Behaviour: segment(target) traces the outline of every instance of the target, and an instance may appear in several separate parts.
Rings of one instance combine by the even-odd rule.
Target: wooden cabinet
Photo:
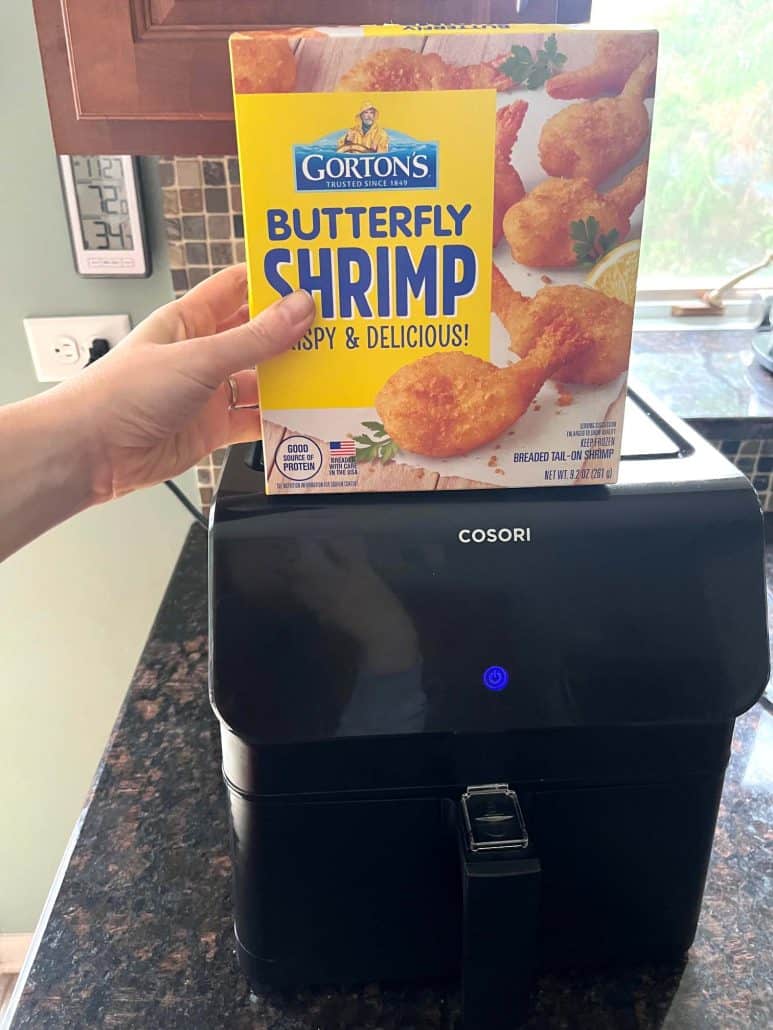
[[[240,29],[257,29],[277,25],[439,22],[580,21],[587,19],[591,0],[431,0],[198,0],[33,0],[56,151],[60,153],[201,154],[236,153],[227,50],[228,33]]]

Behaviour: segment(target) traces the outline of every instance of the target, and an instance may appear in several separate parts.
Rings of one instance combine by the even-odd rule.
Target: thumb
[[[298,290],[280,299],[245,324],[211,336],[192,339],[174,345],[191,373],[202,383],[215,389],[229,374],[256,365],[288,349],[299,340],[310,326],[315,313],[315,306],[311,295],[304,290]]]

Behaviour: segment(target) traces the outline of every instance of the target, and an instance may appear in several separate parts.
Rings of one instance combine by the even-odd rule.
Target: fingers
[[[247,283],[246,265],[240,264],[228,268],[205,280],[179,299],[164,305],[154,311],[134,328],[125,340],[167,344],[210,334],[239,323],[241,310],[246,307]]]
[[[223,445],[254,441],[261,438],[260,413],[258,409],[258,389],[256,371],[252,368],[230,374],[236,387],[238,408],[228,409],[228,438]],[[230,391],[227,391],[227,401],[230,401]]]
[[[258,405],[258,396],[257,377],[254,369],[247,369],[230,375],[235,384],[237,397],[237,407],[254,407]]]
[[[230,374],[256,365],[288,349],[300,339],[311,324],[314,316],[314,303],[309,293],[299,290],[277,301],[249,322],[215,335],[188,340],[175,345],[190,374],[200,382],[214,389]]]
[[[261,420],[258,405],[257,375],[254,368],[230,374],[226,379],[222,381],[206,400],[204,409],[200,411],[200,422],[206,427],[205,434],[207,451],[234,444],[255,441],[261,439]],[[231,407],[232,393],[228,379],[233,380],[236,390],[238,408]]]
[[[219,331],[220,326],[231,319],[247,301],[247,272],[245,263],[241,263],[227,268],[206,279],[190,290],[176,302],[177,312],[185,327],[185,337],[199,337]]]
[[[249,320],[249,305],[245,302],[237,311],[224,321],[218,324],[216,331],[221,332],[245,323]]]
[[[228,438],[222,442],[222,446],[228,446],[239,443],[247,443],[261,439],[261,431],[260,414],[257,408],[252,409],[234,410],[229,412],[229,419],[227,432]]]

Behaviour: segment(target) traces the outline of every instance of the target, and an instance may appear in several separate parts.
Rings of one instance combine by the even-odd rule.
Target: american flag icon
[[[340,441],[331,441],[329,444],[330,453],[337,456],[355,456],[355,442],[351,439]]]

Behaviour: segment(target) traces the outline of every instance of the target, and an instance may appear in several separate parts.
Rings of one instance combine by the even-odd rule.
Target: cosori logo
[[[489,528],[461,529],[458,533],[458,538],[461,543],[520,543],[531,542],[531,527],[513,528],[501,527],[503,528]]]
[[[352,126],[330,133],[311,144],[297,144],[292,147],[296,192],[321,192],[333,190],[372,189],[437,189],[438,171],[438,145],[434,142],[422,142],[395,130],[382,128],[379,121],[379,110],[371,100],[365,100],[359,106]]]

